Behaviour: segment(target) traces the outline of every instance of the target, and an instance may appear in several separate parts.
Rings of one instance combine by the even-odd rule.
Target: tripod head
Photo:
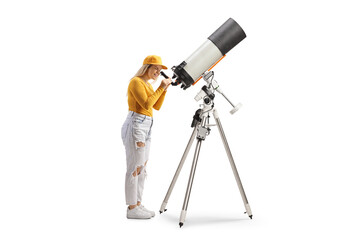
[[[219,84],[213,79],[214,77],[214,73],[213,71],[209,71],[202,74],[202,78],[208,83],[202,87],[200,92],[195,96],[195,100],[198,101],[202,99],[206,105],[208,105],[214,100],[215,96],[215,91],[219,92],[232,106],[234,108],[229,113],[233,114],[239,110],[239,109],[242,105],[243,104],[239,103],[235,106],[226,96],[219,86]]]

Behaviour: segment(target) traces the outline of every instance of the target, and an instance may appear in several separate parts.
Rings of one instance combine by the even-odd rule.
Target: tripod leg
[[[168,209],[165,209],[167,204],[168,200],[169,199],[175,184],[182,168],[188,154],[188,152],[189,152],[196,135],[196,127],[194,127],[194,130],[189,141],[187,145],[184,153],[182,157],[178,167],[173,178],[166,195],[164,199],[159,212],[160,212],[160,214],[166,211]]]
[[[239,189],[245,206],[246,212],[251,219],[252,219],[252,214],[251,209],[244,191],[238,172],[229,147],[225,134],[220,121],[219,116],[215,108],[213,111],[213,114],[222,139],[226,152],[230,162],[231,167],[237,183]]]
[[[202,140],[198,140],[196,147],[193,161],[189,178],[186,192],[182,210],[181,212],[179,224],[181,228],[182,227],[185,221],[188,204],[192,186],[194,178],[195,171],[196,169],[197,163],[199,156],[201,145]]]

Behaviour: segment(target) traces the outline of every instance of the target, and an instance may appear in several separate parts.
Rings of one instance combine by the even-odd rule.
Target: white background
[[[187,239],[198,234],[205,239],[217,239],[231,236],[241,239],[359,239],[360,196],[359,192],[360,100],[359,68],[360,54],[359,12],[355,1],[149,1],[2,1],[0,5],[0,159],[0,239],[173,239]],[[151,54],[160,55],[168,67],[178,65],[191,54],[230,16],[242,26],[247,35],[214,69],[216,78],[227,95],[234,103],[241,102],[245,106],[234,115],[228,114],[232,107],[218,94],[216,98],[216,105],[254,216],[252,221],[244,213],[244,207],[216,127],[203,144],[191,196],[185,226],[180,230],[178,223],[193,155],[191,151],[169,201],[166,213],[145,221],[127,220],[124,192],[125,154],[120,135],[121,127],[127,113],[126,91],[129,80],[140,67],[144,58]],[[149,208],[158,211],[192,131],[190,125],[193,115],[199,104],[192,99],[204,83],[200,83],[185,91],[175,87],[169,89],[161,111],[154,113],[155,121],[150,162],[143,203]]]

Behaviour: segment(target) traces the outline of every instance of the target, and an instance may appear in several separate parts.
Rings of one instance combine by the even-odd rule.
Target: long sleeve
[[[148,96],[145,88],[145,84],[138,80],[132,80],[129,85],[129,90],[135,99],[138,104],[143,108],[147,110],[150,110],[155,104],[159,99],[164,91],[163,87],[159,87],[153,94]]]
[[[166,93],[166,91],[163,91],[163,92],[160,97],[154,105],[153,108],[157,110],[161,110],[160,109],[164,101]]]

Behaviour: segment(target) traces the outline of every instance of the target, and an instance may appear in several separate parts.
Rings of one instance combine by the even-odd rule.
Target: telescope
[[[231,18],[230,18],[213,33],[196,51],[180,64],[172,68],[174,74],[173,79],[177,79],[171,84],[176,86],[181,84],[181,88],[186,89],[193,85],[202,78],[206,83],[195,97],[195,101],[203,100],[203,104],[201,104],[199,109],[195,113],[191,125],[194,129],[177,169],[172,180],[159,212],[162,213],[166,211],[166,206],[179,175],[195,138],[197,142],[183,205],[179,221],[179,226],[182,227],[185,221],[192,186],[202,143],[210,133],[212,126],[217,126],[236,181],[246,210],[246,214],[252,219],[252,212],[243,187],[226,137],[217,111],[214,106],[215,91],[222,94],[225,98],[234,108],[229,113],[234,114],[241,106],[241,104],[234,105],[225,95],[214,78],[214,72],[210,70],[221,60],[224,58],[225,54],[229,51],[246,37],[245,33],[239,25]],[[210,124],[210,114],[211,112],[215,120],[215,124]],[[163,72],[160,73],[163,77],[168,78]]]
[[[204,43],[192,54],[184,61],[178,65],[172,67],[172,71],[174,72],[173,79],[177,79],[171,84],[174,86],[180,85],[185,90],[191,86],[196,84],[202,77],[205,72],[209,71],[219,62],[225,57],[228,52],[246,37],[246,34],[237,22],[230,17],[226,22],[219,27],[214,33],[210,35]]]

